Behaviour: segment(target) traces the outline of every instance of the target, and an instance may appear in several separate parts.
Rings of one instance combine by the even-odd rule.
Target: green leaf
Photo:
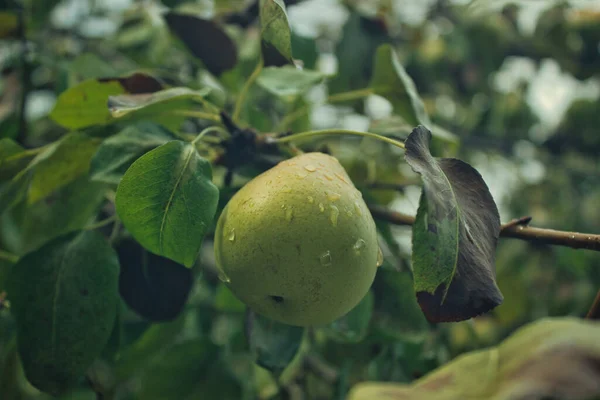
[[[227,312],[240,313],[245,311],[246,307],[244,303],[240,301],[226,285],[220,284],[217,289],[215,297],[215,303],[214,305],[216,309],[222,312]]]
[[[176,138],[168,132],[153,124],[143,122],[138,124],[129,126],[120,132],[104,140],[91,160],[90,173],[92,180],[97,181],[118,184],[129,166],[138,158],[147,152]]]
[[[112,330],[117,308],[119,264],[115,253],[99,233],[90,231],[61,237],[26,255],[11,269],[7,290],[12,305],[11,309],[16,320],[18,335],[18,348],[27,379],[38,389],[54,395],[62,394],[79,379],[108,342]]]
[[[119,280],[119,291],[122,298],[130,308],[143,317],[152,321],[166,321],[175,319],[182,310],[192,287],[193,277],[191,270],[166,258],[149,253],[134,240],[127,239],[120,242],[116,248],[121,266],[121,272]]]
[[[282,67],[269,67],[263,69],[257,79],[257,83],[271,93],[279,97],[296,96],[301,95],[315,85],[321,82],[324,78],[322,74],[316,71],[302,70],[295,67],[286,65]]]
[[[209,339],[203,338],[183,342],[170,347],[166,353],[156,359],[150,364],[141,378],[141,386],[139,397],[148,400],[177,399],[187,400],[200,399],[237,399],[241,398],[239,384],[223,371],[223,366],[218,360],[218,348]]]
[[[3,215],[0,221],[3,243],[12,252],[18,254],[24,254],[37,248],[48,241],[72,231],[81,229],[93,221],[98,212],[100,207],[104,200],[104,195],[107,188],[105,184],[89,181],[87,177],[83,176],[53,193],[45,199],[32,204],[21,202],[8,212]]]
[[[171,141],[147,153],[132,164],[119,184],[116,195],[116,210],[124,225],[139,243],[154,254],[162,256],[189,267],[195,263],[204,236],[212,224],[217,208],[219,193],[218,189],[212,182],[212,169],[210,163],[199,155],[192,144],[179,141]]]
[[[350,312],[328,325],[326,329],[330,337],[339,342],[356,343],[362,341],[367,335],[373,311],[374,299],[373,293],[369,291],[359,304],[353,308]]]
[[[288,64],[293,64],[291,41],[291,32],[287,17],[285,5],[282,0],[260,0],[259,5],[260,7],[259,14],[261,29],[261,47],[264,64],[264,66],[282,66]]]
[[[0,139],[0,181],[12,178],[20,171],[24,168],[35,155],[31,151],[27,151],[17,143],[11,139],[7,138]]]
[[[178,336],[182,329],[185,320],[181,316],[173,321],[153,324],[134,342],[128,345],[119,355],[115,368],[117,376],[119,380],[126,380],[140,368],[140,365],[145,365],[152,359],[165,350]]]
[[[168,12],[164,17],[170,30],[180,38],[193,55],[199,58],[211,73],[218,76],[222,73],[235,67],[237,60],[237,49],[234,42],[217,23],[191,15],[180,14],[172,12]]]
[[[477,171],[465,162],[450,158],[434,158],[428,151],[432,133],[422,126],[417,126],[406,140],[405,159],[414,171],[420,174],[423,181],[423,190],[413,230],[413,255],[414,285],[419,304],[430,322],[458,321],[468,319],[486,312],[501,304],[503,298],[496,284],[494,260],[496,247],[500,231],[500,220],[497,208],[487,186]]]
[[[428,323],[420,309],[414,295],[413,280],[408,272],[399,272],[392,269],[385,262],[378,271],[373,285],[374,301],[373,329],[386,336],[397,340],[415,338],[420,338],[428,329]]]
[[[419,96],[415,85],[413,81],[400,63],[396,54],[391,45],[384,44],[378,47],[375,58],[374,69],[370,85],[375,93],[386,98],[391,102],[394,112],[403,118],[410,126],[423,125],[430,127],[431,122],[427,114],[422,100]]]
[[[55,190],[71,182],[80,176],[86,174],[89,170],[91,158],[96,151],[100,143],[100,139],[90,137],[82,133],[74,132],[66,135],[58,141],[54,143],[33,159],[27,168],[33,170],[33,174],[28,193],[28,202],[32,204],[44,198],[50,194]]]
[[[522,399],[592,399],[600,395],[600,372],[596,366],[600,363],[600,326],[597,322],[571,318],[549,318],[534,322],[518,330],[496,347],[465,354],[409,385],[386,382],[364,382],[354,386],[348,396],[348,400],[392,399],[421,400],[487,399],[501,400]]]
[[[249,312],[247,316],[246,325],[246,336],[250,346],[251,351],[257,364],[279,375],[288,365],[292,360],[300,348],[304,333],[304,328],[280,323],[267,318],[253,312]]]
[[[108,101],[110,112],[113,118],[130,121],[141,120],[148,120],[156,122],[168,128],[176,130],[186,117],[182,111],[198,108],[198,104],[194,101],[205,102],[204,98],[210,92],[210,88],[197,91],[182,87],[177,87],[163,90],[152,94],[125,95],[111,96]]]
[[[142,73],[135,73],[131,75],[120,77],[107,77],[86,80],[68,89],[60,94],[50,116],[55,122],[69,129],[79,129],[95,125],[103,125],[113,122],[113,118],[107,107],[108,97],[130,93],[136,95],[151,93],[161,90],[164,86],[157,79]]]
[[[115,81],[100,82],[94,79],[84,81],[60,94],[54,108],[50,114],[50,118],[64,127],[70,129],[78,129],[94,125],[102,125],[110,122],[111,118],[109,110],[107,108],[107,103],[109,96],[124,94],[126,92],[119,82]]]

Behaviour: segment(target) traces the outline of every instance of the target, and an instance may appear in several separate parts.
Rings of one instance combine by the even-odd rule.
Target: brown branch
[[[596,234],[590,234],[562,231],[532,227],[526,225],[530,218],[526,217],[520,219],[514,220],[502,225],[500,233],[500,237],[514,238],[534,242],[568,247],[576,249],[584,249],[596,251],[600,251],[600,235]],[[396,225],[413,225],[415,218],[412,216],[397,212],[378,206],[371,206],[370,209],[374,218],[384,220]]]
[[[600,320],[600,290],[599,290],[591,307],[588,312],[585,319]]]

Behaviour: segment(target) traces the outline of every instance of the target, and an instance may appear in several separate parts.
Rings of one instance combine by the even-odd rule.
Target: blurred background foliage
[[[243,116],[248,125],[263,132],[342,128],[405,136],[407,123],[392,115],[391,103],[376,94],[352,101],[334,101],[335,95],[369,86],[376,47],[390,42],[415,84],[433,123],[442,128],[434,135],[433,154],[462,158],[480,171],[497,202],[503,222],[529,214],[536,226],[580,232],[600,232],[600,133],[600,5],[593,1],[294,0],[285,2],[292,31],[293,56],[306,68],[326,73],[328,79],[303,93],[275,98],[263,85],[253,85]],[[295,359],[277,380],[256,363],[244,339],[244,307],[220,282],[216,275],[210,237],[205,243],[201,262],[183,312],[173,321],[152,323],[122,304],[122,330],[111,356],[96,362],[90,372],[95,385],[121,383],[121,399],[247,399],[292,398],[298,389],[309,399],[342,399],[354,383],[367,380],[410,382],[463,353],[495,344],[528,322],[548,316],[580,316],[586,313],[600,284],[600,266],[597,253],[502,239],[497,252],[497,275],[505,302],[491,313],[465,322],[432,326],[425,321],[416,304],[409,274],[401,272],[410,264],[410,229],[378,221],[385,258],[370,294],[347,319],[308,332]],[[14,138],[29,148],[44,145],[66,132],[48,117],[60,93],[83,80],[142,71],[179,86],[216,88],[210,100],[227,109],[256,65],[260,51],[260,34],[252,1],[232,0],[43,0],[23,0],[27,55],[21,58],[16,4],[4,0],[0,16],[0,138]],[[420,191],[399,151],[373,141],[335,138],[320,141],[314,148],[327,149],[340,159],[366,197],[403,213],[415,214]],[[102,202],[95,191],[80,190],[81,178],[35,208],[22,205],[1,216],[1,247],[20,255],[52,237],[71,210],[67,201],[54,201],[69,191],[69,201],[94,207]],[[169,8],[220,21],[238,46],[238,65],[216,78],[170,32],[160,14]],[[25,381],[14,349],[14,324],[7,309],[0,311],[0,398],[5,399],[46,399]],[[265,166],[247,166],[234,176],[233,187],[239,187]],[[84,384],[63,399],[94,399],[94,392]],[[116,133],[115,126],[89,128],[102,138]],[[202,128],[202,121],[187,121],[182,130],[195,133]],[[215,166],[215,180],[221,182],[225,168]],[[27,135],[19,131],[21,116],[27,120]],[[0,265],[0,278],[7,265]],[[229,198],[224,190],[221,203]]]

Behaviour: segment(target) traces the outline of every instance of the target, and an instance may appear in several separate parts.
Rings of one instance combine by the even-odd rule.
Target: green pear
[[[306,153],[282,162],[251,180],[231,198],[218,220],[215,238],[215,254],[222,281],[226,283],[233,293],[251,309],[271,319],[291,325],[306,326],[327,324],[344,315],[360,302],[371,286],[381,257],[375,223],[362,197],[337,159],[322,153]]]

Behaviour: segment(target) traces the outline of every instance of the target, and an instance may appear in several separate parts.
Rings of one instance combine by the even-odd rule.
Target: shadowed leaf
[[[494,263],[495,251],[500,230],[500,220],[497,208],[487,186],[477,171],[468,164],[456,159],[444,158],[434,158],[429,151],[431,132],[419,125],[409,136],[405,143],[406,148],[405,159],[415,172],[419,173],[423,181],[423,190],[413,230],[413,253],[414,285],[420,307],[430,322],[444,322],[465,320],[486,312],[501,304],[503,298],[496,284]]]
[[[117,311],[119,266],[116,254],[99,233],[89,231],[61,237],[24,256],[11,270],[7,287],[17,325],[19,354],[28,380],[37,388],[45,392],[56,395],[64,392],[82,376],[95,358],[99,356],[110,337]]]
[[[373,313],[374,299],[373,293],[370,290],[365,297],[361,301],[361,302],[345,315],[329,324],[326,329],[329,335],[335,340],[339,342],[356,343],[364,339],[367,334]]]
[[[152,253],[162,256],[189,267],[195,263],[205,234],[211,226],[216,212],[219,194],[218,188],[212,183],[212,169],[210,163],[199,155],[192,144],[179,141],[171,141],[147,153],[134,162],[124,175],[118,187],[116,195],[116,210],[124,225],[139,243]]]
[[[168,132],[151,123],[142,122],[138,124],[129,126],[120,132],[104,140],[91,160],[90,173],[92,180],[97,181],[118,184],[129,166],[138,158],[147,152],[176,138]]]
[[[300,347],[304,332],[304,328],[280,323],[267,318],[253,312],[249,311],[246,318],[246,336],[250,346],[251,351],[257,364],[277,374],[281,373],[293,359]]]
[[[538,321],[522,328],[496,347],[463,355],[410,385],[384,382],[367,382],[356,385],[349,393],[348,400],[444,400],[467,399],[517,400],[536,399],[551,399],[584,400],[597,398],[600,394],[600,340],[600,323],[571,318],[557,318]]]
[[[8,138],[0,139],[0,181],[12,178],[29,163],[29,162],[35,155],[27,151],[13,140]]]
[[[169,321],[177,317],[182,310],[192,287],[193,277],[191,270],[166,258],[149,253],[134,240],[124,240],[116,247],[121,267],[119,282],[119,293],[128,306],[144,318],[153,321]]]
[[[413,81],[400,63],[396,54],[391,45],[385,44],[378,47],[375,58],[373,75],[370,84],[370,86],[376,94],[383,96],[390,101],[393,107],[394,113],[402,117],[409,125],[414,126],[420,124],[430,127],[431,123],[425,109],[423,102],[419,96],[415,85]]]
[[[208,70],[213,74],[218,76],[225,71],[232,69],[237,64],[237,48],[233,41],[217,23],[191,15],[179,14],[172,12],[168,12],[164,17],[170,29],[186,46],[192,54],[201,60]]]
[[[264,64],[264,66],[282,66],[288,64],[293,64],[291,42],[291,32],[287,17],[285,6],[282,0],[260,0],[260,8],[259,15],[261,27],[261,47]]]

